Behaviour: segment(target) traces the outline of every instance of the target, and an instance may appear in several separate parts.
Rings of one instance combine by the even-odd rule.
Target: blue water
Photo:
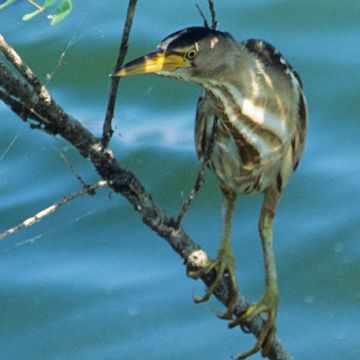
[[[196,359],[225,359],[249,348],[255,340],[237,330],[228,330],[225,322],[218,320],[210,310],[222,308],[215,300],[199,306],[192,303],[192,292],[202,293],[203,285],[187,278],[181,260],[164,241],[149,230],[125,200],[107,190],[100,190],[96,196],[78,198],[41,222],[0,241],[0,359]],[[301,165],[287,187],[276,217],[275,238],[281,299],[277,333],[296,359],[356,360],[360,359],[360,280],[360,155],[359,139],[360,49],[360,1],[243,1],[216,1],[220,29],[230,31],[236,39],[262,38],[276,45],[301,75],[309,105],[310,121],[306,149]],[[51,27],[44,15],[25,23],[21,21],[22,15],[31,8],[24,0],[0,13],[0,31],[41,78],[62,106],[98,136],[101,132],[109,86],[109,75],[115,61],[127,6],[127,1],[75,1],[73,14],[57,27]],[[199,89],[195,86],[149,75],[122,79],[119,93],[112,148],[124,166],[134,172],[168,214],[176,214],[193,183],[199,166],[193,148],[193,116]],[[64,141],[30,129],[0,104],[0,231],[4,231],[67,195],[80,189],[80,185],[60,156],[64,153],[88,184],[99,180],[91,165],[83,159]],[[202,24],[194,2],[154,1],[139,1],[135,17],[128,58],[150,51],[166,35],[183,27]],[[233,233],[239,283],[242,291],[251,302],[257,300],[263,291],[263,266],[256,226],[261,197],[241,197],[237,208]],[[189,234],[212,255],[216,253],[221,225],[220,211],[221,197],[213,174],[208,174],[205,186],[186,216],[184,225]],[[198,1],[205,11],[206,1]]]

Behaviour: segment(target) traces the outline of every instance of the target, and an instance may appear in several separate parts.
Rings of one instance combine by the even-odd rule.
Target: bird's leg
[[[276,322],[278,307],[278,291],[276,267],[275,258],[273,248],[273,233],[272,229],[274,216],[277,203],[280,195],[277,189],[270,189],[266,191],[263,205],[261,210],[261,214],[259,224],[259,230],[262,243],[265,264],[266,278],[265,292],[259,302],[250,306],[243,315],[233,321],[229,325],[231,328],[239,324],[245,324],[251,322],[254,317],[262,313],[266,313],[266,318],[255,345],[252,349],[238,356],[236,360],[244,359],[262,349],[262,355],[266,356],[269,352],[275,336],[276,328]]]
[[[216,272],[216,278],[208,288],[204,296],[200,297],[195,297],[195,302],[198,303],[207,301],[213,293],[223,277],[227,273],[230,284],[231,293],[227,304],[228,310],[224,313],[217,314],[220,318],[227,319],[231,319],[237,298],[237,283],[235,273],[235,262],[231,247],[231,225],[232,217],[236,201],[236,192],[224,192],[224,215],[222,236],[220,245],[217,254],[216,260],[211,262],[204,268],[200,270],[201,274],[208,273],[214,269]],[[200,275],[194,271],[190,276],[195,275]]]

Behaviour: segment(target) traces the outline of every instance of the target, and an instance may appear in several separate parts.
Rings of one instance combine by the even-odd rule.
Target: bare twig
[[[68,158],[64,153],[60,151],[59,154],[62,159],[76,178],[84,187],[84,188],[88,188],[90,187],[78,173],[71,162]]]
[[[107,149],[113,133],[112,124],[112,120],[114,115],[114,111],[115,105],[118,86],[120,79],[119,77],[111,77],[111,86],[105,119],[103,124],[102,147],[104,150]],[[118,69],[123,63],[125,59],[127,53],[128,47],[128,41],[136,6],[137,0],[129,0],[129,2],[126,19],[123,31],[122,38],[120,46],[117,61],[114,70]]]
[[[211,15],[212,23],[212,29],[215,31],[218,23],[216,18],[216,14],[214,2],[213,0],[208,0],[209,7]]]
[[[209,27],[209,25],[205,16],[198,3],[196,3],[196,7],[200,14],[200,15],[202,18],[204,22],[204,27],[210,28]]]
[[[212,130],[211,135],[208,146],[197,177],[193,188],[190,192],[187,198],[184,202],[182,208],[179,213],[175,221],[174,226],[178,228],[185,214],[190,206],[196,195],[199,192],[205,181],[206,169],[208,167],[213,150],[214,142],[214,137],[216,132],[217,126],[217,119],[218,118],[214,117],[213,127]]]
[[[28,227],[43,219],[51,214],[55,212],[62,206],[78,197],[83,195],[87,193],[93,193],[96,189],[108,186],[108,181],[101,180],[95,184],[87,187],[77,192],[70,195],[64,197],[59,201],[53,204],[39,212],[35,215],[25,220],[16,226],[11,228],[0,234],[0,239],[4,238],[9,235],[13,234],[24,228]]]
[[[11,47],[7,43],[2,35],[0,33],[0,50],[29,84],[33,87],[37,95],[45,101],[48,106],[51,102],[51,98],[49,93],[45,87],[41,83],[37,77],[27,65],[23,61],[17,52]]]

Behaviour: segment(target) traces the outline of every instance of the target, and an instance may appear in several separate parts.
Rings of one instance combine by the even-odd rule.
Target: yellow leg
[[[225,313],[216,314],[221,318],[226,319],[231,319],[237,298],[237,283],[235,273],[235,262],[231,247],[231,235],[232,217],[236,202],[236,192],[224,192],[224,211],[223,228],[221,241],[217,255],[216,260],[211,262],[206,268],[200,270],[201,273],[209,273],[213,268],[216,272],[216,276],[214,281],[208,288],[204,296],[200,297],[195,297],[195,302],[200,303],[208,300],[226,272],[229,276],[231,292],[229,301],[227,305],[228,309]],[[198,276],[197,271],[189,274],[190,276],[194,275]]]
[[[279,192],[275,189],[270,189],[266,191],[263,205],[261,210],[261,214],[259,224],[259,230],[262,243],[265,264],[266,278],[265,292],[259,302],[250,306],[244,314],[229,324],[231,328],[239,324],[245,324],[249,322],[257,315],[264,313],[266,314],[266,319],[260,333],[255,346],[250,350],[238,356],[236,360],[244,359],[262,349],[262,355],[266,357],[269,352],[275,336],[276,328],[276,322],[278,307],[278,291],[276,267],[275,258],[273,248],[273,235],[272,230],[275,211],[278,200],[280,196]]]

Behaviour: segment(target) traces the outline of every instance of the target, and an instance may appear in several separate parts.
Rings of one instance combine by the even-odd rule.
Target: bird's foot
[[[226,319],[231,319],[236,304],[237,296],[237,283],[235,273],[235,264],[234,257],[231,250],[230,246],[226,244],[220,246],[217,256],[216,261],[210,261],[207,265],[200,269],[195,271],[188,271],[188,276],[196,278],[209,274],[213,269],[216,273],[215,279],[207,289],[205,295],[201,296],[194,296],[195,303],[199,303],[207,301],[214,292],[217,287],[221,281],[224,275],[227,275],[231,292],[227,306],[227,309],[225,313],[216,312],[216,314],[219,318]]]
[[[245,325],[253,320],[255,316],[265,312],[266,318],[255,345],[253,348],[246,352],[241,354],[234,359],[238,360],[245,359],[251,355],[261,350],[262,356],[267,356],[274,340],[276,331],[276,321],[278,306],[278,292],[276,287],[266,289],[263,298],[257,303],[252,305],[246,310],[244,314],[228,324],[230,328],[232,328],[238,325]]]

